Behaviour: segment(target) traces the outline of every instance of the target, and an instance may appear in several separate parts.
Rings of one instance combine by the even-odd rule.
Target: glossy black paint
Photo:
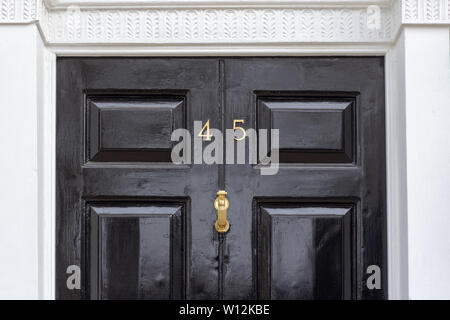
[[[335,299],[351,299],[351,267],[352,247],[351,243],[352,225],[352,206],[325,207],[299,206],[287,206],[286,203],[274,204],[262,204],[257,213],[257,237],[258,297],[264,299]]]
[[[106,204],[100,202],[98,205],[94,203],[89,206],[90,216],[89,232],[90,248],[90,299],[180,299],[184,297],[185,275],[185,248],[184,225],[186,220],[185,209],[182,204],[176,205],[158,204],[110,203]]]
[[[354,106],[355,102],[353,98],[345,98],[301,97],[284,96],[278,97],[258,97],[257,122],[258,129],[266,129],[277,128],[281,129],[283,135],[279,146],[281,163],[352,163],[354,158]]]
[[[380,57],[336,58],[323,57],[319,58],[236,58],[225,60],[224,76],[225,82],[225,127],[232,127],[233,119],[244,119],[247,127],[260,128],[265,117],[257,114],[262,102],[273,109],[271,102],[281,104],[290,103],[289,109],[297,119],[302,113],[315,124],[312,131],[306,130],[314,124],[300,120],[297,129],[292,121],[275,129],[280,129],[280,145],[291,148],[290,152],[295,155],[283,162],[277,175],[262,176],[256,165],[227,165],[225,171],[225,183],[231,205],[229,209],[230,231],[223,244],[224,260],[223,299],[238,299],[278,297],[287,298],[311,297],[326,298],[379,299],[386,298],[387,287],[386,240],[385,122],[384,99],[384,59]],[[270,234],[275,235],[281,232],[270,223],[261,223],[260,213],[265,204],[276,203],[279,209],[309,206],[333,209],[337,205],[352,206],[351,225],[338,232],[352,239],[335,246],[326,244],[319,250],[310,250],[319,262],[324,255],[332,257],[350,257],[350,263],[335,258],[326,262],[332,266],[317,264],[305,265],[311,274],[321,275],[321,279],[330,279],[338,276],[346,280],[341,285],[329,283],[330,296],[323,295],[323,283],[317,283],[309,290],[296,288],[295,284],[304,279],[314,278],[296,276],[297,266],[293,263],[287,265],[282,281],[274,271],[289,255],[299,258],[304,255],[298,251],[304,244],[287,247],[274,237],[270,240],[262,240]],[[369,265],[379,265],[382,271],[382,290],[369,290],[365,284],[367,277],[366,270]],[[312,214],[308,218],[310,222],[326,221],[331,227],[326,231],[313,228],[316,233],[329,233],[320,237],[334,237],[335,231],[332,223]],[[307,140],[291,140],[294,131],[305,132]],[[289,239],[304,239],[305,235],[298,229],[298,234],[289,235]],[[340,112],[342,121],[338,126],[336,118],[328,116],[333,112]],[[302,220],[292,217],[288,222],[295,226]],[[330,136],[332,127],[336,128],[339,139]],[[349,263],[351,267],[351,281],[348,280]],[[314,113],[305,114],[305,109],[312,109]],[[272,268],[271,273],[260,268]],[[340,295],[336,293],[338,288],[343,289]],[[286,131],[288,140],[282,141]],[[291,285],[277,286],[279,282]],[[272,226],[271,233],[266,229]],[[265,257],[259,257],[265,251]],[[351,104],[351,108],[343,106]]]
[[[147,162],[171,162],[170,155],[173,142],[169,139],[173,130],[186,127],[185,100],[183,96],[178,97],[169,95],[165,96],[120,96],[95,94],[88,96],[86,117],[88,145],[88,160],[96,162],[134,162],[138,161]]]
[[[133,297],[137,296],[136,283],[144,283],[142,297],[168,297],[167,282],[182,286],[180,290],[174,288],[170,289],[172,298],[213,299],[218,297],[217,234],[213,228],[216,212],[211,204],[215,198],[218,186],[217,165],[176,166],[156,152],[164,150],[171,138],[167,134],[171,128],[156,133],[151,128],[145,133],[150,140],[148,145],[136,144],[134,128],[142,119],[133,112],[125,112],[145,109],[144,116],[157,113],[154,101],[169,100],[164,107],[158,109],[165,125],[175,127],[180,121],[179,113],[183,110],[187,128],[192,130],[193,119],[211,119],[213,126],[220,122],[219,67],[216,59],[141,59],[59,58],[57,68],[57,183],[56,198],[57,214],[56,237],[56,294],[58,299],[83,299],[99,297],[92,289],[92,282],[95,274],[91,270],[93,261],[111,261],[120,256],[123,264],[116,263],[98,272],[105,280],[117,278],[115,284],[130,282],[125,289]],[[94,230],[89,230],[92,214],[91,207],[111,207],[127,205],[130,210],[144,203],[148,207],[164,204],[168,206],[181,205],[185,208],[183,234],[176,228],[170,232],[171,248],[169,252],[165,233],[146,234],[144,243],[142,235],[131,235],[127,238],[124,233],[125,228],[136,228],[146,222],[154,220],[145,214],[132,219],[114,218],[105,221],[106,251],[91,249],[90,240]],[[173,272],[157,276],[152,271],[139,275],[129,270],[137,270],[136,260],[125,254],[128,250],[138,250],[137,241],[141,241],[140,246],[152,243],[165,243],[158,251],[154,246],[147,247],[156,252],[149,252],[139,258],[164,256],[165,262],[151,262],[150,265],[175,270],[179,269],[179,249],[175,250],[176,243],[183,243],[183,277]],[[107,117],[103,123],[90,122],[89,108],[93,102],[100,108],[105,106],[106,100],[114,110],[113,117],[119,108],[125,115],[121,126],[125,131],[123,135],[116,135],[107,127],[116,121]],[[90,153],[91,141],[98,133],[95,126],[106,129],[100,132],[115,152],[111,155],[101,149],[97,154],[103,154],[100,160]],[[68,290],[66,286],[66,268],[70,265],[79,265],[82,271],[82,290]],[[104,298],[119,297],[118,289],[114,286],[102,293]],[[114,229],[125,241],[116,241],[108,236]],[[158,277],[163,278],[161,288],[153,286]],[[179,109],[178,101],[183,101],[186,107]],[[171,110],[171,122],[167,116],[167,109]],[[131,97],[125,104],[124,97]],[[113,243],[119,246],[112,250]],[[118,255],[110,255],[116,250]],[[155,162],[155,154],[159,159]]]
[[[59,58],[57,74],[57,161],[56,292],[59,299],[378,299],[387,298],[384,94],[384,62],[382,57],[364,57],[342,58]],[[193,120],[205,122],[209,119],[212,128],[232,129],[234,119],[244,119],[243,128],[280,129],[280,170],[276,176],[260,176],[259,165],[175,165],[170,162],[170,132],[183,126],[193,132]],[[213,226],[217,215],[213,203],[218,189],[228,190],[230,231],[224,235],[218,235]],[[374,263],[382,269],[382,290],[367,290],[365,269]],[[82,290],[68,290],[66,268],[75,264],[82,268]]]

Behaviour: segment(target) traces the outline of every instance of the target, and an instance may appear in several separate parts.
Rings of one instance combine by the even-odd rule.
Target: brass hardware
[[[203,140],[207,141],[211,141],[212,134],[210,134],[210,121],[208,118],[208,120],[202,128],[200,132],[198,133],[198,137],[203,138],[201,139],[206,138]],[[206,134],[202,133],[205,131],[206,128]]]
[[[223,190],[219,190],[217,193],[218,196],[214,202],[214,206],[217,211],[218,217],[216,222],[215,223],[215,229],[220,233],[224,233],[228,231],[229,229],[229,223],[227,219],[227,210],[229,206],[229,202],[227,198],[226,199],[227,192]]]
[[[243,124],[245,123],[243,119],[236,119],[234,120],[233,121],[233,130],[240,130],[242,132],[242,136],[239,138],[233,138],[237,141],[242,141],[246,136],[246,132],[244,128],[235,125],[238,123],[242,123]]]

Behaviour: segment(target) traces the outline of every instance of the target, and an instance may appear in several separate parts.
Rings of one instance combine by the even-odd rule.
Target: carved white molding
[[[38,6],[42,4],[40,0],[0,0],[0,23],[29,23],[37,20],[39,11]]]
[[[382,9],[380,28],[370,30],[367,24],[367,11],[363,9],[334,9],[330,8],[310,9],[238,9],[145,9],[141,10],[127,9],[109,9],[83,10],[69,14],[64,11],[50,11],[47,17],[46,30],[47,41],[51,43],[71,43],[75,42],[102,43],[209,43],[256,42],[260,43],[287,42],[356,42],[389,41],[392,35],[390,10]]]
[[[278,7],[283,6],[287,7],[300,6],[311,6],[338,5],[350,6],[353,5],[364,5],[366,6],[375,4],[380,5],[387,5],[391,4],[393,0],[43,0],[49,8],[66,8],[72,5],[76,5],[82,8],[103,7],[154,7],[165,8],[170,7],[174,8],[191,7],[203,8],[206,7],[223,7],[227,6],[234,7],[240,7],[247,6],[255,7],[257,6],[266,8],[273,6]]]
[[[45,39],[48,44],[203,44],[237,43],[249,44],[338,43],[389,43],[394,40],[402,24],[450,24],[450,0],[261,0],[222,0],[218,1],[204,0],[156,0],[152,1],[134,0],[130,1],[122,0],[0,0],[0,23],[38,23]]]
[[[138,44],[172,44],[259,43],[321,43],[334,42],[343,43],[390,42],[393,36],[391,1],[356,1],[352,0],[338,1],[308,1],[302,0],[280,1],[237,1],[223,0],[218,2],[206,1],[166,1],[167,8],[163,6],[164,1],[146,2],[159,7],[131,6],[106,8],[97,2],[90,2],[93,7],[88,6],[85,0],[79,8],[67,6],[74,1],[51,1],[60,8],[49,10],[42,16],[45,21],[43,28],[48,42],[60,44],[82,43],[101,44],[127,43]],[[368,11],[369,5],[379,4],[379,11]]]
[[[406,24],[450,24],[450,0],[403,0],[402,13],[402,22]]]

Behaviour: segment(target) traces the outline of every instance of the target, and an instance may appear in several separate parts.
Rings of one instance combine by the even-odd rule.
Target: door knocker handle
[[[217,220],[215,223],[215,227],[216,231],[220,233],[224,233],[228,231],[230,226],[228,221],[227,218],[227,210],[229,206],[229,202],[227,198],[226,199],[227,192],[223,190],[219,190],[217,193],[218,196],[214,202],[214,206],[217,211]]]

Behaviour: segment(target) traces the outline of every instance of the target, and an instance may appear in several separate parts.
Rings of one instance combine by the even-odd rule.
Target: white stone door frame
[[[450,215],[446,215],[445,190],[450,191],[450,167],[444,159],[450,159],[450,152],[441,146],[450,140],[446,124],[449,118],[450,66],[449,48],[450,0],[153,0],[0,0],[0,68],[16,75],[0,74],[0,86],[6,90],[0,101],[6,104],[11,117],[0,120],[0,142],[3,150],[11,149],[11,157],[0,160],[6,178],[0,186],[5,212],[16,211],[15,215],[6,213],[0,232],[5,239],[13,239],[14,244],[0,244],[0,253],[10,265],[1,267],[0,284],[0,298],[54,298],[55,260],[55,128],[56,56],[250,56],[373,55],[386,56],[386,109],[388,220],[388,268],[389,298],[450,298],[450,252],[450,241],[446,235],[450,222]],[[21,133],[17,140],[11,139],[11,120],[17,125],[12,130]],[[20,173],[8,172],[17,167],[17,157],[29,159],[19,163]],[[9,183],[10,179],[27,183],[29,188]],[[27,200],[11,203],[8,199],[16,199],[18,193]]]

